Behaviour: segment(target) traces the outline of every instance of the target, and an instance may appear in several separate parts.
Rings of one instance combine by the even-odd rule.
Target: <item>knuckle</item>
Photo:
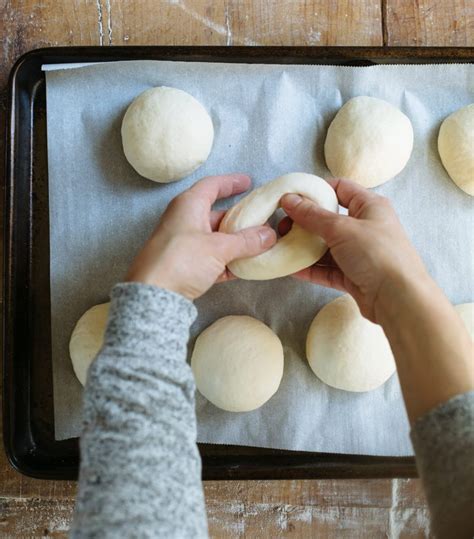
[[[186,192],[183,192],[175,197],[170,203],[168,207],[168,208],[172,209],[176,209],[177,208],[185,202],[187,198],[186,196]]]
[[[347,219],[336,219],[332,224],[331,229],[334,233],[335,234],[337,235],[341,233],[345,230],[347,229]]]
[[[242,234],[243,246],[243,247],[246,252],[250,252],[254,251],[259,241],[257,234],[247,232]]]
[[[175,199],[175,200],[183,202],[183,201],[187,201],[192,200],[195,198],[195,194],[190,190],[186,190],[179,194]]]
[[[369,192],[367,193],[357,193],[352,199],[349,207],[350,213],[356,215],[362,211],[370,202],[373,198],[374,194]]]
[[[350,220],[346,217],[341,217],[330,221],[326,223],[325,231],[326,233],[326,238],[329,245],[333,245],[339,241],[350,232],[351,226]]]
[[[392,208],[392,204],[389,198],[385,196],[381,195],[377,195],[376,198],[377,203],[384,206]]]
[[[332,226],[328,227],[327,228],[325,232],[326,232],[326,240],[327,244],[331,247],[337,242],[341,235],[341,229],[340,225],[333,224]]]

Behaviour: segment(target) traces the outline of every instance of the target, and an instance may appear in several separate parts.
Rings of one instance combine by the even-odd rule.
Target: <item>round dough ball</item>
[[[468,194],[474,196],[474,103],[467,106],[458,110],[446,118],[441,125],[438,138],[438,150],[443,164],[450,177],[458,187]]]
[[[396,370],[394,359],[389,343],[381,327],[369,321],[362,316],[356,303],[350,295],[344,295],[324,306],[314,319],[307,334],[306,353],[311,369],[322,381],[331,386],[343,390],[355,392],[363,392],[375,389],[387,381]]]
[[[335,177],[350,179],[366,187],[374,187],[384,183],[395,176],[404,168],[410,157],[413,146],[413,129],[409,118],[398,109],[389,103],[380,99],[366,96],[359,96],[351,99],[343,105],[336,115],[329,127],[324,147],[326,162],[329,169]]]
[[[270,399],[277,390],[282,379],[284,363],[283,347],[279,339],[271,329],[260,321],[248,316],[226,316],[216,321],[199,335],[196,341],[191,360],[191,364],[197,387],[201,394],[217,407],[230,412],[245,412],[257,409]]]
[[[455,306],[455,310],[457,311],[464,323],[472,339],[474,340],[474,303],[466,303],[464,304],[460,304]]]
[[[69,347],[70,355],[74,371],[80,383],[84,386],[86,382],[88,368],[102,347],[109,312],[110,302],[94,306],[85,312],[77,322],[70,339]]]
[[[129,162],[140,175],[157,182],[166,183],[180,179],[190,174],[206,161],[211,150],[214,134],[212,120],[204,107],[194,97],[179,89],[166,87],[156,87],[148,90],[139,95],[128,108],[123,119],[121,132],[124,153]]]
[[[320,177],[305,173],[290,173],[277,178],[252,192],[241,200],[227,212],[220,225],[219,230],[226,233],[234,233],[245,228],[264,224],[280,205],[280,200],[285,194],[292,193],[303,195],[316,202],[322,207],[330,211],[338,213],[338,200],[332,187]],[[256,280],[272,279],[288,275],[310,266],[322,257],[327,250],[327,246],[323,239],[305,230],[294,223],[289,233],[279,239],[271,249],[257,256],[233,261],[228,266],[233,273],[241,279]]]

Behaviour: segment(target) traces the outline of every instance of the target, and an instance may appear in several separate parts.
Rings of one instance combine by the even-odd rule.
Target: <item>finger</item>
[[[286,216],[278,223],[278,225],[277,229],[280,236],[284,236],[291,230],[293,222],[290,217]]]
[[[210,226],[212,231],[217,231],[219,227],[220,223],[226,212],[226,210],[214,210],[216,211],[211,211],[210,216]]]
[[[259,255],[273,246],[277,239],[275,231],[271,228],[267,226],[260,226],[245,229],[233,234],[229,234],[219,233],[214,235],[219,243],[218,246],[226,264],[236,259],[245,258]]]
[[[345,285],[344,275],[340,269],[336,267],[314,265],[296,273],[293,276],[299,279],[312,282],[312,283],[331,288],[343,291],[347,291]]]
[[[242,174],[228,174],[230,175],[209,176],[199,181],[186,192],[203,201],[209,209],[216,200],[229,197],[246,191],[251,186],[251,181],[249,176]]]
[[[362,207],[367,203],[377,198],[377,194],[362,186],[352,181],[343,179],[329,179],[328,182],[334,189],[338,198],[340,205],[349,209],[349,215],[353,216],[357,215]]]
[[[327,241],[328,237],[336,223],[341,223],[348,217],[343,217],[335,213],[322,208],[312,201],[299,195],[293,194],[288,194],[281,198],[281,206],[290,218],[300,226],[309,231],[319,235]]]

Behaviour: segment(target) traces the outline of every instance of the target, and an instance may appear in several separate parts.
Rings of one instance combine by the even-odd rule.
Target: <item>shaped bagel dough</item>
[[[456,111],[446,118],[441,125],[438,138],[438,150],[443,164],[450,177],[457,186],[469,195],[474,196],[474,103],[467,106]]]
[[[88,368],[97,355],[101,348],[103,343],[110,305],[110,302],[94,306],[85,312],[77,322],[70,339],[69,347],[70,355],[74,371],[80,383],[84,386],[86,382]]]
[[[472,339],[474,340],[474,303],[466,303],[460,304],[455,306],[455,309],[458,313],[463,321]]]
[[[180,179],[188,175],[205,162],[211,150],[214,134],[212,120],[203,105],[189,94],[181,90],[162,86],[149,89],[138,96],[128,108],[124,116],[121,129],[123,148],[127,160],[140,175],[157,182],[166,183]]]
[[[342,106],[329,126],[324,147],[326,162],[329,169],[335,177],[350,179],[366,187],[375,187],[389,180],[395,176],[404,168],[410,157],[413,146],[413,129],[409,118],[397,108],[383,100],[366,96],[359,96],[351,99]]]
[[[191,364],[197,387],[201,394],[217,407],[230,412],[244,412],[257,409],[270,399],[277,390],[282,379],[284,363],[283,347],[279,339],[271,329],[260,321],[248,316],[227,316],[218,320],[202,332],[197,339],[192,353]]]
[[[303,173],[290,173],[277,178],[250,193],[227,212],[221,223],[219,230],[226,233],[233,233],[252,226],[263,225],[279,206],[281,197],[289,193],[300,194],[316,202],[323,208],[338,213],[338,201],[335,193],[331,186],[321,178],[311,174]],[[272,279],[288,275],[305,268],[311,265],[321,258],[327,250],[327,246],[323,239],[307,231],[294,223],[291,230],[283,237],[269,250],[255,257],[236,260],[228,265],[229,269],[239,278],[251,280],[261,280]]]
[[[395,371],[395,362],[389,343],[381,327],[369,321],[362,316],[354,299],[349,295],[344,295],[325,305],[313,320],[307,336],[306,347],[307,359],[312,370],[323,382],[335,388],[355,392],[363,392],[375,389],[387,381]]]

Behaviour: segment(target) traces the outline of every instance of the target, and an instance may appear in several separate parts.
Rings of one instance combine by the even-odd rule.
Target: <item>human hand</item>
[[[179,293],[189,299],[194,300],[203,294],[216,282],[228,280],[233,277],[226,268],[227,264],[235,259],[259,255],[271,247],[276,241],[276,234],[269,226],[257,226],[232,234],[217,232],[220,222],[226,211],[212,211],[211,207],[216,200],[244,192],[250,187],[251,182],[248,176],[240,174],[232,174],[224,176],[211,176],[203,179],[177,197],[171,202],[153,233],[133,262],[125,280],[150,284]]]
[[[335,190],[340,204],[348,209],[349,216],[340,215],[324,210],[312,201],[297,195],[284,195],[280,204],[289,217],[282,220],[279,227],[280,233],[284,233],[290,228],[292,220],[304,228],[322,237],[328,245],[330,251],[314,265],[295,274],[296,277],[321,285],[349,292],[357,302],[362,314],[371,321],[377,322],[378,299],[389,294],[397,294],[406,283],[415,283],[428,277],[422,261],[406,235],[389,200],[352,182],[345,180],[330,180],[329,182]]]

